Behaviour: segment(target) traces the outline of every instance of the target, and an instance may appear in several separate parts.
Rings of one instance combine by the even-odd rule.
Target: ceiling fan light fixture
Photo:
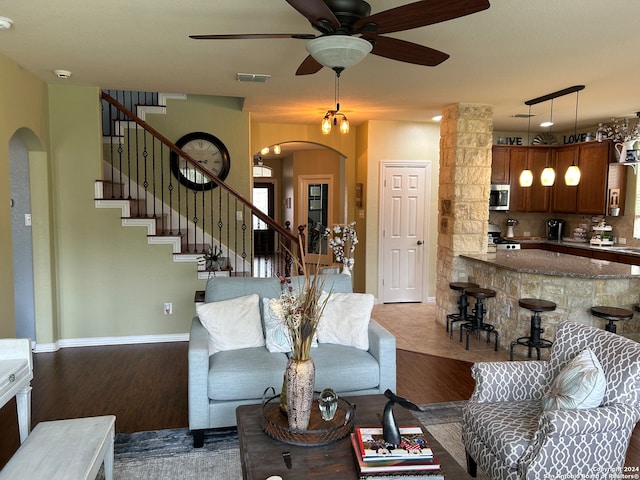
[[[331,132],[332,127],[331,123],[330,112],[327,112],[327,113],[324,117],[321,124],[321,128],[322,134],[327,135]]]
[[[345,134],[349,133],[349,122],[345,115],[343,116],[340,122],[340,132],[343,134]]]
[[[332,69],[339,68],[348,68],[355,65],[364,59],[367,54],[372,50],[372,44],[362,38],[344,35],[331,35],[327,36],[322,36],[311,40],[307,43],[306,48],[310,55],[317,61],[324,66]]]

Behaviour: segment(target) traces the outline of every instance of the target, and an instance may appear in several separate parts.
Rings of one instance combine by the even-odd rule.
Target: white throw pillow
[[[606,389],[606,379],[601,365],[596,356],[590,348],[586,348],[573,359],[558,373],[549,390],[543,397],[542,402],[543,410],[570,409],[586,409],[599,407],[602,402]]]
[[[330,343],[355,347],[367,351],[369,348],[368,329],[371,313],[374,303],[374,298],[372,294],[349,293],[331,293],[318,327],[318,343]]]
[[[259,294],[252,294],[233,299],[196,305],[196,310],[201,322],[209,333],[209,355],[220,351],[233,350],[245,348],[265,346],[259,307]]]

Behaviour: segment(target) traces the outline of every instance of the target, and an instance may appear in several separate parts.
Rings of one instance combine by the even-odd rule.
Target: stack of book
[[[352,444],[361,479],[370,479],[381,480],[386,477],[393,478],[406,477],[433,480],[444,480],[444,475],[441,469],[440,463],[429,446],[420,427],[403,427],[399,428],[402,441],[398,446],[387,444],[383,438],[382,428],[370,427],[358,427],[351,435]]]

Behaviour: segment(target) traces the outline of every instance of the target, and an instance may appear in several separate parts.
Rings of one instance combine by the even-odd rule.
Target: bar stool
[[[535,348],[537,353],[537,359],[540,360],[540,348],[549,348],[553,345],[551,341],[539,337],[545,331],[540,327],[541,323],[540,312],[552,311],[556,309],[556,304],[550,301],[532,298],[524,298],[519,300],[519,306],[533,312],[531,316],[530,331],[530,335],[525,337],[521,337],[516,340],[511,342],[510,347],[510,360],[513,360],[513,348],[517,345],[522,345],[528,347],[528,358],[532,357],[532,349]]]
[[[609,323],[605,326],[605,330],[616,334],[616,328],[615,321],[629,320],[634,317],[633,311],[624,308],[605,306],[595,306],[590,309],[592,315],[609,321]]]
[[[498,333],[493,326],[484,322],[484,315],[486,311],[484,300],[488,298],[492,298],[496,296],[496,291],[491,289],[481,288],[468,288],[464,290],[468,296],[475,298],[476,301],[472,320],[461,325],[460,330],[460,341],[462,341],[462,333],[463,327],[466,331],[466,344],[465,349],[469,350],[469,335],[474,331],[479,339],[480,331],[487,331],[487,342],[489,342],[492,334],[495,334],[495,345],[494,350],[498,351]]]
[[[451,282],[449,285],[450,289],[461,292],[458,301],[458,306],[459,312],[447,315],[446,322],[446,331],[450,333],[450,339],[452,339],[453,331],[453,323],[461,321],[468,321],[468,298],[464,289],[471,288],[477,288],[480,286],[476,283],[468,282]]]

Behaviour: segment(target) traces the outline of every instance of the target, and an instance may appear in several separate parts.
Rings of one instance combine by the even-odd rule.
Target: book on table
[[[357,429],[356,432],[351,434],[351,441],[353,448],[357,465],[361,478],[366,478],[368,477],[377,478],[382,475],[393,476],[409,475],[433,479],[444,478],[441,471],[440,463],[432,452],[430,456],[401,456],[387,457],[373,461],[365,461],[362,454],[363,448]]]
[[[386,462],[390,460],[433,460],[433,454],[420,427],[399,427],[401,441],[399,445],[392,445],[385,441],[383,437],[383,429],[378,427],[358,427],[356,433],[361,456],[365,462]]]

